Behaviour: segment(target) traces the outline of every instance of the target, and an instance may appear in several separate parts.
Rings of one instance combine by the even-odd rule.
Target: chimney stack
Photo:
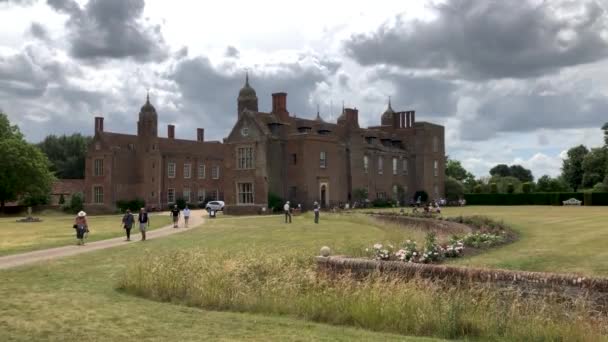
[[[170,139],[174,139],[175,137],[175,126],[170,124],[168,126],[168,138]]]
[[[272,113],[278,115],[281,119],[286,121],[287,120],[289,116],[289,112],[287,111],[286,102],[287,93],[283,92],[278,92],[280,93],[273,93],[272,96]]]
[[[95,134],[100,133],[104,131],[104,118],[102,117],[95,117]]]
[[[202,142],[204,141],[204,129],[202,128],[197,128],[197,141]]]
[[[414,127],[415,121],[415,111],[411,111],[411,127]]]
[[[411,126],[411,113],[412,112],[408,111],[406,113],[406,128],[410,128]]]
[[[346,122],[347,123],[355,127],[359,127],[358,118],[358,109],[354,108],[344,108],[344,118]]]

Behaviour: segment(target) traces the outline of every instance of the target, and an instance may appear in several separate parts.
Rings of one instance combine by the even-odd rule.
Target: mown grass
[[[74,215],[57,214],[53,212],[34,216],[43,220],[42,222],[24,223],[15,222],[22,217],[0,217],[0,256],[67,245],[75,243],[75,231],[72,227],[74,222]],[[89,216],[88,220],[91,231],[86,241],[90,242],[107,239],[124,235],[125,233],[121,223],[122,215],[102,215],[100,216]],[[151,229],[159,228],[170,224],[170,218],[168,214],[157,215],[151,214]],[[137,234],[137,229],[133,229],[132,233]]]
[[[442,216],[475,215],[482,215],[505,221],[520,237],[516,242],[467,258],[449,260],[455,264],[460,265],[518,270],[576,273],[586,275],[608,276],[608,249],[606,245],[608,238],[608,210],[604,207],[525,206],[473,206],[465,207],[444,208]]]
[[[319,324],[286,316],[273,316],[245,313],[208,311],[197,308],[153,301],[125,294],[114,289],[126,267],[149,262],[144,256],[160,255],[177,250],[222,250],[228,254],[254,248],[262,256],[266,254],[279,256],[296,250],[307,255],[317,255],[320,246],[325,244],[339,248],[365,245],[372,241],[385,239],[385,230],[362,219],[358,220],[336,216],[330,218],[324,215],[320,225],[313,225],[311,217],[296,217],[292,225],[283,224],[280,217],[252,218],[218,218],[190,231],[163,238],[57,260],[39,265],[0,271],[0,341],[251,341],[441,341],[437,339],[372,332],[352,327]]]

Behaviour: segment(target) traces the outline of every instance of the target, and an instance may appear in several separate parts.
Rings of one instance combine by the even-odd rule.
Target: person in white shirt
[[[315,201],[313,205],[314,217],[314,223],[316,224],[320,223],[319,222],[320,207],[318,203],[318,202]]]
[[[285,219],[285,223],[290,223],[292,222],[290,208],[290,203],[291,202],[287,201],[284,206]]]
[[[185,223],[185,227],[188,228],[188,224],[190,215],[190,210],[187,205],[186,205],[184,209],[183,210],[183,214],[182,212],[184,219]]]

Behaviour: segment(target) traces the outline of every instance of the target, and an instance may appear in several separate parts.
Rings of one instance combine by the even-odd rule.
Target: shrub
[[[479,194],[483,192],[483,188],[482,185],[478,184],[474,186],[473,191],[475,193]]]
[[[515,185],[514,187],[513,183],[508,183],[507,185],[506,192],[510,194],[513,194],[515,191]]]
[[[522,192],[526,194],[528,194],[532,192],[533,183],[529,182],[526,182],[522,184]]]
[[[64,205],[65,203],[65,198],[63,194],[61,194],[59,199],[58,202],[59,205]]]
[[[142,199],[137,198],[129,201],[125,200],[117,201],[116,204],[117,208],[122,212],[124,212],[128,209],[134,212],[139,212],[140,208],[145,207],[145,201]]]
[[[465,198],[468,205],[562,205],[562,202],[571,198],[575,198],[584,202],[584,196],[582,192],[559,192],[557,193],[524,193],[502,194],[497,193],[491,194],[465,194]],[[608,201],[594,202],[594,205],[607,205]],[[600,198],[604,195],[596,195]]]
[[[490,183],[490,193],[494,194],[498,193],[498,185],[495,183]]]
[[[470,233],[466,235],[462,238],[462,242],[464,246],[476,248],[489,247],[501,244],[505,242],[505,238],[503,236],[494,234],[474,232],[475,233]]]
[[[395,204],[394,203],[392,200],[388,199],[376,198],[378,199],[374,199],[371,203],[373,207],[380,208],[384,208],[391,207]]]
[[[63,207],[63,210],[70,213],[74,214],[79,212],[79,211],[83,210],[84,206],[84,198],[82,194],[80,193],[76,193],[71,196],[70,203],[67,205]]]

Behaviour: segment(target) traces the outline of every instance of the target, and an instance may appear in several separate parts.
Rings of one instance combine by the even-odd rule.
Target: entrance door
[[[320,186],[320,199],[321,205],[324,207],[328,207],[329,205],[328,183],[321,183]]]

